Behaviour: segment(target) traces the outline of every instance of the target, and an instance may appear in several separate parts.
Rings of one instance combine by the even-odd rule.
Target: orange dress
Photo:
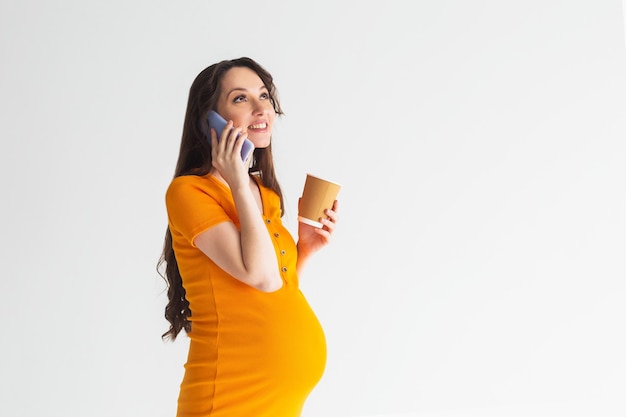
[[[168,188],[166,198],[169,227],[172,234],[174,251],[192,313],[189,351],[179,395],[177,417],[300,417],[305,400],[323,375],[326,361],[326,345],[323,330],[318,320],[300,289],[296,269],[297,251],[295,242],[281,221],[279,196],[271,190],[262,186],[258,180],[263,206],[263,218],[272,237],[284,286],[275,292],[265,293],[243,283],[225,272],[192,243],[198,234],[219,223],[229,221],[240,227],[231,191],[212,175],[175,177]]]

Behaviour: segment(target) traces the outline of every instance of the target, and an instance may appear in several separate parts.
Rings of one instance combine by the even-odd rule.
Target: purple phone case
[[[209,130],[206,137],[210,139],[210,128],[214,128],[216,130],[218,141],[221,136],[223,130],[227,124],[227,121],[223,118],[215,111],[211,110],[208,115],[207,119]],[[248,158],[249,154],[253,151],[254,147],[253,143],[249,140],[245,138],[241,151],[241,157],[243,162]]]

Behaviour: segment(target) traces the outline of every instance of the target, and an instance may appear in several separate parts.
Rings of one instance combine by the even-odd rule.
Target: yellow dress
[[[280,219],[280,202],[277,194],[258,183],[263,204],[263,218],[273,241],[283,282],[282,288],[274,292],[265,293],[243,283],[221,269],[192,243],[196,235],[221,222],[229,221],[240,227],[230,190],[213,176],[190,176],[176,177],[167,189],[166,198],[169,225],[173,240],[173,247],[192,314],[189,351],[179,395],[177,417],[298,417],[309,394],[322,377],[326,361],[326,344],[322,327],[300,289],[296,269],[297,251],[295,242]]]

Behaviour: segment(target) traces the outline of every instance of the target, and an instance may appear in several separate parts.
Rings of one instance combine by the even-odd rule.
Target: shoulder
[[[208,175],[207,176],[189,175],[183,175],[174,178],[170,183],[166,191],[166,196],[176,195],[182,193],[198,192],[209,193],[219,191],[219,184]]]
[[[185,175],[173,179],[167,189],[165,197],[166,208],[171,228],[184,232],[191,239],[196,232],[216,223],[230,219],[234,204],[229,196],[228,189],[212,176]]]
[[[192,175],[185,175],[176,177],[172,180],[167,189],[165,194],[166,204],[169,206],[178,202],[210,198],[214,200],[223,200],[227,195],[220,183],[209,175],[204,176]]]
[[[200,186],[209,184],[210,182],[208,178],[210,176],[205,176],[193,175],[182,175],[174,178],[169,185],[168,189],[174,189],[182,187],[183,188],[191,186]]]

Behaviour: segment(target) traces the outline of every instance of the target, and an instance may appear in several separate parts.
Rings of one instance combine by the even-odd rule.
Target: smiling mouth
[[[263,129],[267,128],[267,123],[260,123],[262,124],[257,124],[251,125],[247,128],[251,129]]]

